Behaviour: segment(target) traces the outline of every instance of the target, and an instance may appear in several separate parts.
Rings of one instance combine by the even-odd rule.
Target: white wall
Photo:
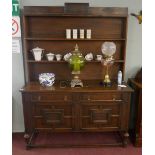
[[[22,100],[21,95],[19,91],[19,90],[24,84],[24,78],[23,61],[23,57],[22,52],[20,54],[13,54],[12,57],[12,105],[13,103],[12,108],[12,128],[13,132],[20,132],[24,131],[23,115],[22,104]],[[22,50],[22,48],[21,47],[21,52]]]
[[[24,6],[63,6],[65,2],[89,2],[90,6],[99,7],[128,7],[129,11],[128,33],[127,49],[126,60],[126,74],[125,79],[135,76],[135,75],[137,71],[142,65],[142,25],[139,25],[137,20],[134,17],[130,16],[131,11],[132,12],[136,13],[142,9],[142,1],[140,0],[66,0],[68,1],[62,0],[19,0],[21,5],[21,9]],[[23,67],[22,54],[22,53],[18,54],[13,54],[13,132],[25,131],[24,130],[23,116],[22,109],[22,103],[21,96],[18,90],[21,88],[24,83]]]

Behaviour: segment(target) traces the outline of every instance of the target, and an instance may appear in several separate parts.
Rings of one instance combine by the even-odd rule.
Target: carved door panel
[[[110,131],[119,130],[120,126],[120,115],[121,110],[120,109],[121,103],[105,102],[88,103],[90,102],[86,103],[81,103],[80,114],[80,128],[81,130],[98,131]]]
[[[43,130],[62,131],[69,131],[73,129],[74,125],[73,122],[74,124],[73,118],[74,116],[72,104],[72,95],[69,93],[36,93],[31,95],[31,102],[33,106],[33,114],[34,128],[38,130]]]
[[[33,117],[35,126],[35,129],[41,130],[43,129],[57,131],[65,131],[72,130],[74,126],[73,122],[73,109],[71,103],[60,104],[60,103],[53,104],[37,103],[36,104],[34,103],[33,113]]]

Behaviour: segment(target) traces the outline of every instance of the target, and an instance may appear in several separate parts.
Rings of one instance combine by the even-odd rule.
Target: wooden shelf
[[[63,60],[59,61],[54,60],[54,61],[43,60],[39,61],[32,60],[28,60],[27,62],[32,63],[67,63],[67,62]]]
[[[112,79],[116,78],[119,70],[121,70],[124,78],[125,68],[126,43],[127,37],[127,9],[113,8],[98,8],[90,7],[87,13],[75,14],[75,9],[73,9],[73,13],[66,14],[64,11],[64,7],[59,8],[51,7],[27,7],[26,11],[24,7],[23,19],[24,37],[23,36],[24,44],[24,54],[25,64],[26,82],[36,81],[38,80],[36,75],[42,72],[48,72],[52,71],[57,75],[57,79],[70,79],[70,71],[68,67],[67,69],[68,62],[64,61],[65,60],[57,61],[54,57],[54,61],[47,61],[46,54],[51,52],[55,54],[60,54],[64,56],[67,53],[73,51],[76,43],[78,44],[80,49],[84,55],[89,54],[87,53],[92,52],[94,56],[94,60],[85,62],[88,67],[91,67],[92,72],[86,71],[88,70],[83,70],[82,79],[96,79],[101,78],[105,72],[105,70],[101,74],[101,62],[96,60],[96,55],[101,54],[101,47],[102,43],[108,41],[116,43],[117,51],[114,56],[115,59],[113,67],[111,67],[111,77]],[[74,29],[74,28],[78,29],[83,28],[84,30],[88,29],[92,30],[92,39],[80,39],[78,34],[78,39],[67,39],[65,34],[66,28]],[[35,61],[32,52],[29,51],[35,48],[35,47],[39,47],[45,49],[43,56],[41,61]],[[26,16],[31,15],[28,17]],[[91,17],[93,18],[86,18]]]
[[[75,11],[74,13],[70,13],[71,9],[68,14],[68,10],[62,6],[53,7],[45,6],[44,7],[38,6],[24,6],[24,13],[23,11],[24,16],[34,16],[45,17],[43,16],[52,17],[71,17],[103,17],[120,17],[118,18],[128,17],[128,8],[112,7],[103,8],[99,7],[100,8],[94,7],[89,7],[89,13],[85,13],[74,10]],[[87,11],[87,9],[84,10]]]
[[[53,60],[55,61],[40,60],[42,61],[28,60],[26,61],[29,63],[68,63],[68,62],[63,60],[59,61]],[[100,61],[94,60],[90,61],[86,61],[86,63],[100,63]],[[118,63],[124,63],[124,60],[116,60],[113,62]]]
[[[78,39],[80,38],[76,39],[72,39],[58,38],[45,38],[41,37],[43,38],[39,37],[28,37],[23,39],[28,40],[32,40],[32,41],[34,40],[38,41],[36,40],[50,41],[123,41],[127,40],[123,38],[117,39],[107,39],[109,38],[105,39],[107,38],[101,39],[94,39],[96,38],[92,39],[94,38],[90,39]]]
[[[91,62],[96,63],[100,63],[100,61],[94,60],[90,61],[85,61],[88,63],[93,63]],[[124,60],[115,60],[114,63],[124,63]]]
[[[42,17],[69,17],[80,18],[78,17],[83,18],[92,18],[96,17],[101,18],[107,17],[107,16],[108,15],[92,15],[94,14],[90,15],[84,15],[78,14],[80,15],[76,14],[74,15],[66,14],[61,15],[63,14],[57,14],[59,13],[55,14],[51,13],[53,14],[38,14],[40,13],[36,14],[28,13],[24,13],[25,18],[26,16],[31,17],[39,17],[37,16]],[[120,15],[110,15],[112,16],[108,16],[109,18],[120,18]],[[127,18],[127,15],[121,15],[121,18]]]

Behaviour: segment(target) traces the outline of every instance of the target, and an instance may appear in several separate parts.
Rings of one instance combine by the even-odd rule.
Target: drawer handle
[[[115,99],[107,100],[91,100],[91,99],[88,101],[96,102],[100,101],[101,102],[122,102],[122,100],[116,100],[118,99],[113,100]]]
[[[113,98],[113,101],[116,101],[121,102],[122,100],[121,99],[117,99]]]
[[[91,100],[89,96],[88,99],[89,102]]]
[[[64,96],[64,101],[67,101],[67,96]]]
[[[41,96],[38,96],[38,101],[42,100],[41,99]]]

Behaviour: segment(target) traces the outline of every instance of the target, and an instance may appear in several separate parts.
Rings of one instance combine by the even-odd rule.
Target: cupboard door
[[[62,131],[68,131],[72,130],[74,126],[73,122],[73,109],[71,103],[63,104],[49,104],[51,105],[44,103],[42,104],[34,103],[33,110],[33,114],[34,124],[35,129],[41,130],[45,130]]]
[[[97,102],[95,103],[81,103],[80,114],[80,128],[81,130],[96,131],[115,131],[119,130],[120,126],[121,108],[121,102],[114,103],[112,102]]]

